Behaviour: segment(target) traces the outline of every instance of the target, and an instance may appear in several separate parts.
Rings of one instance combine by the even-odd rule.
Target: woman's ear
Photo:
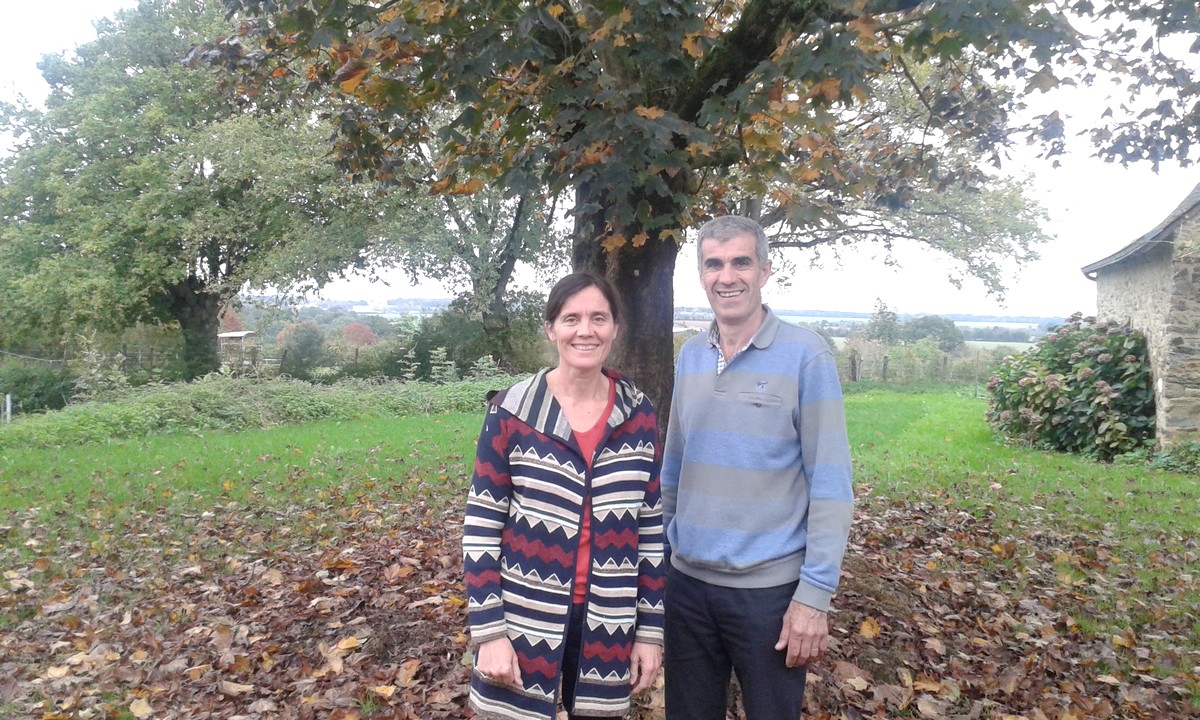
[[[553,324],[547,321],[548,322],[544,322],[544,331],[546,336],[549,341],[553,342],[554,338],[552,330]]]

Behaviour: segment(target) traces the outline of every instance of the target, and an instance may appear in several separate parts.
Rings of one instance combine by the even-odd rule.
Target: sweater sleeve
[[[838,585],[853,512],[853,499],[850,455],[843,400],[835,362],[828,351],[820,354],[803,368],[800,386],[800,439],[804,468],[809,488],[806,536],[806,554],[794,600],[819,610],[828,610],[832,596]]]
[[[500,560],[502,535],[507,521],[512,489],[510,470],[507,453],[509,442],[501,411],[490,406],[477,443],[475,464],[467,501],[462,544],[466,593],[468,601],[468,623],[472,646],[505,636],[507,632],[501,590]]]
[[[665,579],[663,528],[663,506],[660,487],[660,470],[662,462],[662,445],[656,436],[653,466],[639,515],[638,564],[639,562],[636,641],[663,645],[664,603]],[[651,411],[650,426],[657,428],[657,419]]]
[[[682,413],[678,392],[681,365],[683,353],[687,351],[686,346],[681,352],[675,371],[676,380],[672,394],[672,403],[668,423],[668,428],[660,476],[662,503],[662,511],[663,537],[665,562],[669,563],[671,550],[669,537],[670,525],[676,513],[678,491],[684,453],[685,439],[682,430],[680,417]]]

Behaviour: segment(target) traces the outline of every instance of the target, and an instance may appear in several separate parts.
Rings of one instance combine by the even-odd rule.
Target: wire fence
[[[101,362],[111,367],[115,366],[126,372],[147,371],[168,367],[179,362],[183,355],[178,349],[158,347],[153,345],[122,345],[120,348],[90,355],[89,360],[93,362]],[[83,354],[65,351],[60,355],[49,357],[37,354],[32,351],[19,351],[0,349],[0,363],[7,359],[58,366],[64,366],[81,361]]]

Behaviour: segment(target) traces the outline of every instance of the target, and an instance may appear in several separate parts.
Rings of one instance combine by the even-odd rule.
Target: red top
[[[584,504],[580,527],[580,533],[572,601],[576,604],[585,603],[591,554],[590,549],[590,519],[591,511],[590,485],[585,490]],[[596,448],[604,436],[604,432],[615,401],[615,384],[609,379],[608,401],[596,424],[587,431],[574,433],[590,472]]]

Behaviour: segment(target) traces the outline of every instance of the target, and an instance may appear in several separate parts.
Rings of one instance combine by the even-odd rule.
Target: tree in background
[[[952,320],[938,316],[921,316],[903,322],[900,327],[900,339],[907,344],[915,343],[926,338],[933,341],[942,352],[951,353],[965,345],[965,340],[962,332]]]
[[[236,310],[231,307],[227,306],[220,310],[218,318],[219,326],[219,332],[240,332],[245,330],[244,325]]]
[[[374,346],[379,342],[378,338],[370,327],[360,322],[353,322],[342,328],[342,338],[345,343],[351,347],[357,348]]]
[[[0,166],[0,339],[8,345],[32,336],[49,345],[89,330],[118,331],[139,321],[174,323],[182,334],[187,377],[216,370],[219,312],[244,286],[320,285],[353,263],[365,263],[382,217],[364,188],[351,186],[324,158],[327,133],[311,123],[311,108],[292,108],[272,115],[262,106],[241,106],[218,93],[210,76],[181,67],[180,58],[198,40],[229,31],[216,0],[185,3],[145,0],[135,9],[117,12],[116,19],[98,23],[98,39],[77,49],[74,56],[46,56],[41,68],[52,89],[44,110],[29,106],[5,108],[1,125],[17,138],[17,148]]]
[[[430,378],[433,371],[433,354],[440,349],[445,351],[444,361],[454,363],[459,376],[466,376],[481,357],[494,357],[496,342],[473,309],[469,298],[458,298],[450,306],[426,319],[413,336],[412,343],[417,364],[417,378]],[[503,371],[518,373],[534,371],[548,364],[549,360],[543,328],[542,313],[545,297],[537,293],[520,292],[511,294],[505,301],[511,313],[509,324],[511,335],[509,342],[510,351],[500,356],[498,364]]]
[[[887,346],[897,345],[901,338],[901,325],[897,313],[891,310],[882,299],[877,298],[875,309],[863,333],[866,338],[878,341]]]
[[[779,225],[781,242],[803,245],[911,237],[932,244],[1000,290],[992,270],[1004,259],[1026,257],[1039,236],[1027,234],[1033,213],[1016,225],[982,221],[976,208],[1000,204],[1018,188],[996,183],[986,164],[1000,165],[1006,146],[1026,139],[1061,153],[1067,118],[1055,111],[1025,124],[1015,119],[1024,94],[1114,70],[1127,81],[1136,115],[1139,88],[1174,85],[1176,102],[1152,103],[1143,117],[1117,113],[1088,119],[1093,141],[1109,158],[1161,160],[1190,157],[1196,118],[1174,108],[1189,105],[1200,91],[1184,64],[1154,50],[1155,42],[1195,30],[1197,7],[1116,0],[1099,7],[1083,0],[1065,3],[1072,12],[1101,20],[1093,37],[1074,30],[1055,3],[1012,1],[954,3],[829,0],[714,2],[579,3],[568,0],[403,0],[380,4],[319,0],[224,0],[231,13],[243,20],[236,38],[218,38],[195,53],[236,71],[230,86],[259,102],[277,89],[263,82],[287,72],[304,78],[311,93],[338,95],[336,157],[352,176],[403,185],[422,182],[406,165],[411,147],[440,147],[436,192],[467,194],[499,185],[512,194],[538,188],[573,200],[574,265],[606,271],[627,302],[626,338],[612,362],[632,373],[666,417],[671,383],[672,277],[684,231],[713,214],[737,210]],[[1150,51],[1142,49],[1139,22],[1151,35]]]
[[[385,260],[398,264],[415,283],[425,278],[437,279],[456,293],[457,301],[453,310],[465,319],[477,319],[486,341],[485,353],[504,366],[512,363],[520,341],[522,317],[515,308],[512,283],[518,262],[524,262],[546,280],[551,272],[567,266],[567,246],[561,232],[554,229],[555,209],[538,194],[525,189],[515,197],[507,197],[498,190],[481,189],[470,192],[451,190],[419,201],[428,208],[424,214],[409,213],[390,231],[381,251]],[[413,169],[425,168],[423,179],[437,187],[437,162],[427,155],[424,145],[411,148]]]
[[[276,337],[276,346],[280,359],[280,372],[298,378],[307,379],[314,368],[318,367],[324,357],[325,334],[317,323],[309,321],[288,324]]]

